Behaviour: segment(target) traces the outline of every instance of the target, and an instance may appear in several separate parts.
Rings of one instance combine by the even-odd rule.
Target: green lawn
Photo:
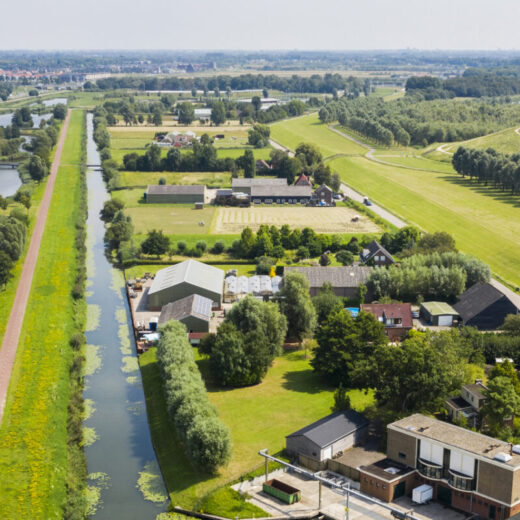
[[[263,465],[258,453],[259,449],[268,448],[272,454],[284,449],[286,435],[330,413],[333,402],[333,391],[312,370],[303,352],[288,353],[276,359],[263,382],[259,385],[240,389],[222,390],[214,387],[211,383],[207,383],[211,402],[216,406],[223,421],[230,428],[233,440],[233,456],[231,462],[216,475],[207,475],[194,468],[186,457],[181,443],[167,416],[161,385],[160,372],[156,362],[155,348],[140,357],[141,368],[153,441],[173,506],[196,507],[207,493],[239,477],[250,470]],[[371,393],[367,395],[360,391],[350,391],[349,395],[354,408],[361,410],[373,404],[373,397]],[[208,382],[207,362],[202,359],[199,363],[204,376]]]
[[[132,217],[135,231],[136,234],[142,234],[154,229],[161,229],[164,233],[169,235],[180,234],[195,234],[204,235],[209,234],[211,225],[216,208],[213,206],[206,206],[201,210],[195,210],[191,205],[187,207],[183,205],[149,205],[143,204],[139,207],[129,207],[125,210],[126,214]],[[199,224],[204,221],[203,227]]]
[[[516,198],[495,190],[478,185],[456,175],[404,169],[379,164],[364,158],[350,158],[344,157],[330,162],[332,168],[340,174],[345,182],[396,213],[405,219],[429,231],[447,231],[455,237],[458,248],[465,252],[473,254],[488,263],[494,272],[506,280],[516,285],[520,285],[520,273],[518,269],[520,254],[520,237],[518,233],[518,212],[520,201]]]
[[[329,130],[327,126],[320,123],[317,114],[315,113],[310,115],[286,120],[275,123],[271,125],[271,137],[276,141],[293,150],[302,142],[306,142],[315,144],[320,147],[325,157],[338,154],[356,155],[365,154],[367,150],[361,146],[356,144]]]
[[[518,153],[520,152],[520,135],[514,131],[520,127],[516,126],[505,130],[474,139],[456,143],[450,146],[445,147],[446,151],[455,152],[460,145],[481,150],[485,150],[488,148],[493,148],[499,152],[511,154]]]
[[[159,180],[162,178],[166,179],[166,184],[204,184],[208,186],[213,186],[217,185],[223,187],[231,187],[231,174],[228,172],[131,172],[125,171],[119,173],[122,186],[145,186],[153,184],[159,184]],[[116,198],[118,192],[114,192]]]
[[[373,156],[382,161],[405,167],[413,168],[426,169],[432,171],[439,171],[449,173],[456,173],[450,162],[444,162],[433,160],[423,156],[403,154],[401,155],[390,155],[390,152],[385,153],[381,152],[381,153]]]
[[[72,351],[68,344],[78,309],[73,303],[71,291],[74,284],[76,263],[75,226],[81,187],[80,180],[81,139],[83,112],[73,112],[62,157],[62,165],[59,169],[51,205],[46,224],[21,335],[0,434],[0,518],[30,518],[36,520],[61,519],[66,498],[67,454],[67,426],[69,395],[69,373]]]
[[[31,207],[29,211],[30,221],[27,232],[25,248],[22,256],[18,261],[12,271],[12,277],[6,285],[0,292],[0,307],[2,311],[0,314],[0,344],[1,344],[11,309],[22,272],[25,259],[36,220],[36,216],[45,190],[46,180],[35,188],[31,198]],[[0,214],[4,214],[8,215],[13,208],[22,206],[14,202],[10,202],[7,210],[0,210]]]

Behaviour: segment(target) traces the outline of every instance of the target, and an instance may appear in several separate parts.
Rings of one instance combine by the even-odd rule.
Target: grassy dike
[[[0,437],[0,518],[21,518],[44,519],[81,518],[84,505],[84,479],[86,469],[81,447],[81,417],[83,410],[81,398],[81,367],[83,360],[80,351],[86,311],[83,295],[84,283],[84,243],[86,208],[86,188],[84,170],[81,166],[84,151],[85,127],[85,112],[74,111],[71,118],[40,250],[11,381]]]

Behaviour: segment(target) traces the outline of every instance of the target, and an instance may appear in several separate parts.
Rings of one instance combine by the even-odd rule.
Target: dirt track
[[[55,183],[59,165],[71,114],[71,110],[69,109],[62,128],[42,201],[39,209],[35,226],[33,232],[15,297],[0,350],[0,424],[2,419],[12,370],[15,361],[17,349],[36,264]]]

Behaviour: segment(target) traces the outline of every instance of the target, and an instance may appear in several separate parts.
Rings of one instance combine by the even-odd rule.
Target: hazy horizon
[[[520,32],[516,29],[520,6],[519,0],[497,0],[493,5],[483,0],[439,0],[434,4],[418,0],[368,0],[362,3],[345,0],[324,0],[318,4],[310,0],[266,0],[260,5],[247,5],[241,0],[201,1],[197,4],[164,4],[148,5],[130,0],[110,0],[91,2],[76,0],[49,0],[45,2],[27,0],[23,2],[10,2],[1,7],[4,22],[0,36],[0,50],[190,50],[195,51],[213,49],[225,50],[302,51],[372,51],[395,50],[450,51],[515,51],[520,49]]]

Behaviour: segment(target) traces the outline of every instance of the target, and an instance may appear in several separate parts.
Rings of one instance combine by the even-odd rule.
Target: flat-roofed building
[[[206,187],[203,185],[151,185],[147,187],[146,198],[146,203],[187,204],[199,202],[204,203],[205,201]]]
[[[420,414],[415,414],[387,425],[387,456],[389,460],[415,470],[411,484],[406,484],[406,493],[410,494],[412,489],[426,484],[433,488],[433,499],[447,506],[488,519],[508,519],[520,512],[520,447],[473,431]],[[383,478],[368,467],[360,467],[361,489],[384,500],[392,500],[396,496],[388,497],[383,485],[388,486],[388,478]],[[402,479],[410,479],[409,474]],[[393,485],[398,485],[398,479]]]

